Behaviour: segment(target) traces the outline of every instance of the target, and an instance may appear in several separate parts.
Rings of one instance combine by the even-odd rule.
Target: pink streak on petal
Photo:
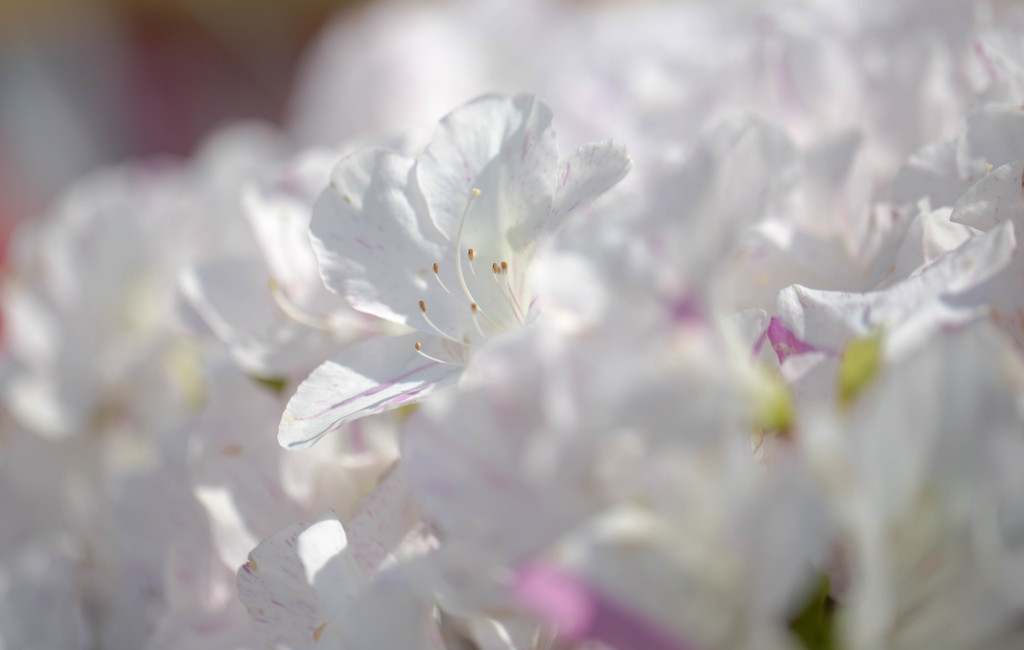
[[[815,347],[798,338],[794,333],[779,321],[773,317],[770,322],[767,332],[767,336],[778,357],[780,363],[783,363],[789,356],[807,353],[817,351]]]
[[[567,641],[572,642],[585,639],[595,623],[595,603],[585,586],[568,574],[542,564],[530,564],[517,575],[514,590],[514,596],[529,609],[535,612],[558,629],[559,635]]]
[[[701,303],[694,296],[687,294],[671,301],[669,307],[673,322],[678,324],[689,323],[702,323],[705,319]]]
[[[597,640],[617,650],[693,650],[692,646],[674,638],[657,624],[624,608],[618,603],[595,590],[578,578],[561,569],[541,562],[527,564],[518,574],[513,589],[514,596],[527,608],[556,627],[560,638],[570,643],[586,640]]]
[[[390,409],[395,405],[404,403],[409,401],[432,386],[433,384],[421,387],[399,394],[375,407],[375,412],[381,412]]]
[[[980,42],[974,42],[974,50],[979,59],[982,63],[991,80],[995,80],[999,77],[997,69],[983,46]]]
[[[344,406],[360,398],[369,396],[382,391],[426,369],[437,365],[435,362],[415,368],[391,380],[372,387],[356,395],[336,403],[319,412],[301,419],[309,419],[321,416],[333,410]]]
[[[754,345],[752,351],[752,356],[756,357],[759,355],[768,337],[768,329],[766,328],[760,335]]]

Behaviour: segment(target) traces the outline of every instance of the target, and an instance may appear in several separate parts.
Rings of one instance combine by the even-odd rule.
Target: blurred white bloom
[[[782,449],[766,473],[750,453],[756,410],[738,370],[714,363],[730,358],[712,332],[691,332],[692,355],[666,357],[668,340],[650,335],[632,344],[600,337],[562,341],[534,328],[527,336],[480,353],[481,380],[471,388],[430,401],[411,421],[403,441],[403,464],[426,517],[436,528],[443,543],[436,557],[449,584],[439,601],[446,611],[462,616],[510,608],[538,615],[567,641],[598,640],[618,648],[795,648],[786,627],[812,577],[809,563],[822,553],[824,521],[805,477]]]
[[[309,150],[296,156],[269,181],[253,179],[238,189],[238,198],[257,241],[251,254],[217,256],[189,269],[182,279],[182,291],[209,327],[228,346],[238,363],[247,371],[265,378],[291,378],[305,375],[322,359],[338,352],[346,343],[374,332],[376,319],[354,313],[343,300],[325,289],[307,233],[313,202],[330,178],[330,169],[341,155],[330,149]]]
[[[826,417],[811,412],[800,439],[812,466],[818,474],[839,525],[834,593],[839,601],[843,648],[1014,648],[1024,641],[1019,623],[1020,591],[1014,587],[1012,598],[1001,592],[1009,583],[1000,577],[1009,555],[994,551],[1014,542],[1007,535],[1019,509],[993,499],[1008,475],[1002,471],[1010,457],[1021,460],[1021,362],[984,322],[960,332],[943,332],[900,362],[883,365],[863,384],[847,412]]]
[[[345,629],[344,622],[352,602],[380,570],[399,556],[420,554],[429,548],[411,493],[400,472],[389,473],[343,525],[332,511],[310,525],[292,525],[272,535],[255,548],[238,573],[239,594],[262,635],[273,647],[314,648],[319,644],[334,645],[347,636],[358,635],[358,629]],[[408,626],[410,622],[400,618],[390,624],[400,627]],[[415,635],[417,630],[409,629],[407,633]]]
[[[166,161],[102,171],[73,188],[50,218],[29,224],[17,234],[12,269],[4,284],[4,308],[8,321],[4,333],[7,351],[13,362],[8,370],[4,393],[12,412],[29,427],[50,436],[72,436],[98,425],[139,418],[138,423],[164,421],[182,405],[185,395],[174,379],[170,356],[174,343],[165,324],[173,319],[176,276],[186,236],[170,222],[169,208],[174,205],[172,192],[178,187],[177,168]]]
[[[140,161],[98,172],[72,188],[50,214],[18,229],[4,278],[0,443],[0,647],[39,650],[256,650],[260,648],[374,650],[896,650],[1024,647],[1024,436],[1024,270],[1018,248],[1024,222],[1024,13],[1001,2],[664,2],[641,6],[461,0],[424,6],[380,3],[331,25],[311,52],[284,129],[246,122],[216,131],[188,161]],[[637,168],[615,193],[633,163],[617,141],[575,146],[610,134],[631,144]],[[454,105],[429,139],[417,129]]]
[[[284,400],[231,367],[222,367],[207,374],[212,386],[208,405],[197,422],[190,448],[190,474],[195,494],[210,518],[216,547],[226,567],[236,568],[245,562],[248,552],[264,537],[296,520],[313,518],[328,508],[347,518],[397,459],[397,417],[393,414],[353,422],[344,439],[332,440],[314,452],[286,452],[277,444],[274,436]]]

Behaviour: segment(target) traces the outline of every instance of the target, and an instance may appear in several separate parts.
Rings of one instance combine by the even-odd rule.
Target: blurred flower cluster
[[[327,26],[307,56],[285,124],[234,123],[215,131],[190,158],[150,157],[95,171],[13,234],[2,287],[3,355],[0,378],[0,648],[7,650],[414,650],[950,650],[1024,648],[1024,259],[1015,242],[1024,223],[1024,14],[1012,6],[939,0],[809,0],[788,3],[658,2],[626,5],[462,0],[427,4],[377,4]]]

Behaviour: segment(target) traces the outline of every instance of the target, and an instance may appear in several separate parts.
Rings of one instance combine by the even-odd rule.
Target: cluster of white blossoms
[[[3,356],[0,379],[0,650],[995,650],[1024,648],[1024,259],[1016,249],[1024,222],[1024,17],[1011,5],[929,0],[847,2],[582,4],[468,1],[414,6],[379,4],[329,26],[309,56],[286,125],[236,124],[214,133],[191,159],[146,159],[95,172],[15,234],[2,286]]]

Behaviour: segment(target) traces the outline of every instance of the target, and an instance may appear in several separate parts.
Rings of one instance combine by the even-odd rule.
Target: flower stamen
[[[493,276],[495,281],[502,296],[509,305],[514,317],[520,325],[524,322],[525,316],[517,299],[509,281],[507,271],[508,267],[507,263],[503,261],[500,266],[496,263],[492,264]],[[502,277],[504,277],[504,285],[502,282]]]
[[[485,291],[483,295],[487,301],[489,308],[493,310],[493,313],[498,313],[500,310],[497,303],[492,298],[489,292]],[[481,308],[480,313],[490,324],[493,328],[500,330],[501,326],[485,312]],[[479,287],[482,284],[475,269],[475,265],[471,264],[469,266],[474,283]],[[474,302],[471,296],[470,298],[471,303]]]
[[[423,351],[420,343],[416,341],[415,346],[415,351],[422,357],[430,361],[443,364],[450,365],[461,365],[450,361],[446,361],[430,355]]]
[[[434,276],[438,283],[445,292],[451,294],[451,292],[440,277],[439,274],[439,266],[436,261],[433,265]]]
[[[437,326],[429,317],[426,310],[425,301],[420,300],[419,305],[422,315],[427,324],[441,337],[459,344],[464,345],[466,344],[451,335],[447,333]]]
[[[483,339],[488,339],[487,335],[484,333],[479,321],[478,315],[480,314],[479,306],[475,303],[471,303],[471,308],[473,316],[473,323],[477,331]]]
[[[309,314],[298,307],[288,299],[276,279],[272,278],[267,282],[275,303],[290,318],[298,323],[314,329],[329,332],[333,331],[333,327],[328,320]]]
[[[480,190],[476,188],[472,188],[471,195],[461,220],[456,240],[456,258],[457,262],[456,266],[457,274],[461,287],[468,301],[472,304],[478,304],[478,302],[471,293],[466,282],[464,272],[462,266],[462,260],[461,255],[457,252],[461,251],[462,238],[465,224],[472,207],[476,200],[481,194]],[[475,258],[475,252],[473,248],[467,248],[470,270],[476,280],[476,274],[472,263]],[[502,329],[486,312],[479,310],[479,312],[491,325],[497,329]]]

